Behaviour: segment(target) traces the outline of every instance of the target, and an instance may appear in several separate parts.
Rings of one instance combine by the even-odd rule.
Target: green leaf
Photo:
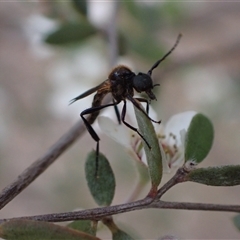
[[[9,240],[62,240],[81,240],[99,240],[99,238],[89,235],[83,232],[78,231],[65,227],[57,225],[52,223],[36,221],[26,220],[11,220],[0,225],[0,237]]]
[[[226,166],[222,166],[205,168],[201,168],[193,170],[186,176],[186,180],[212,186],[231,186],[240,185],[240,165],[228,165]]]
[[[193,118],[188,129],[187,134],[185,145],[185,162],[189,160],[193,160],[194,162],[199,163],[206,157],[210,150],[212,146],[214,135],[214,131],[213,126],[211,122],[207,117],[202,114],[196,114]]]
[[[115,179],[114,174],[110,165],[107,159],[103,154],[99,153],[98,162],[97,164],[96,159],[96,153],[97,152],[93,151],[88,154],[87,159],[85,165],[85,172],[88,185],[88,186],[93,197],[96,203],[100,206],[109,206],[111,203],[113,199],[115,190]],[[96,168],[98,164],[98,169],[96,169]]]
[[[87,1],[85,0],[72,0],[74,6],[76,10],[85,16],[87,15]]]
[[[90,235],[95,236],[96,236],[97,227],[97,223],[96,221],[88,220],[76,220],[78,221],[74,221],[67,225],[67,227],[84,232]]]
[[[89,37],[97,33],[97,29],[93,26],[86,20],[79,22],[75,22],[73,23],[71,22],[63,24],[59,29],[53,32],[46,37],[45,42],[49,44],[56,45],[62,45],[76,43],[80,43],[80,42],[85,40]]]
[[[234,224],[239,231],[240,231],[240,214],[239,214],[237,215],[233,218],[233,220]]]
[[[140,132],[144,137],[150,146],[152,148],[150,149],[143,139],[142,140],[147,159],[148,165],[149,174],[151,179],[152,186],[155,190],[156,189],[160,183],[162,176],[162,158],[159,145],[158,139],[152,123],[143,112],[139,110],[135,105],[134,108]]]

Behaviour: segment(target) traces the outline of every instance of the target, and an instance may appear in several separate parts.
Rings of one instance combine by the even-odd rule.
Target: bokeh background
[[[163,123],[174,114],[188,110],[193,110],[204,113],[212,120],[215,130],[215,139],[213,147],[208,157],[200,166],[204,167],[239,163],[240,121],[239,101],[240,97],[240,2],[181,2],[159,1],[155,2],[123,1],[116,3],[109,1],[88,1],[86,15],[83,10],[82,6],[73,1],[58,2],[46,1],[26,1],[4,2],[0,1],[0,8],[0,184],[2,189],[13,181],[25,169],[39,157],[79,120],[79,113],[91,105],[91,97],[68,107],[69,100],[106,79],[113,65],[120,63],[130,66],[133,70],[146,72],[161,56],[171,48],[180,32],[184,35],[176,50],[153,73],[154,80],[162,85],[155,91],[158,101],[152,104]],[[79,208],[88,209],[96,206],[89,193],[84,175],[84,161],[87,153],[96,146],[87,132],[82,137],[33,183],[0,211],[0,218],[5,218],[68,211]],[[237,214],[229,213],[177,210],[154,210],[132,211],[113,217],[127,231],[134,232],[143,239],[156,239],[168,233],[183,239],[239,239],[240,234],[231,220]],[[109,159],[116,175],[117,188],[113,204],[120,204],[126,200],[136,184],[137,176],[133,163],[123,147],[107,138],[95,124],[101,139],[101,150]],[[240,194],[240,187],[208,187],[193,183],[184,183],[172,189],[164,195],[163,200],[231,204],[239,204]],[[80,28],[79,40],[66,44],[70,26],[86,21],[86,17],[95,28]],[[64,25],[67,30],[60,36],[55,37],[51,34]],[[98,236],[110,239],[110,233],[103,227]],[[143,197],[149,189],[145,188],[139,197]],[[166,181],[172,175],[166,175],[162,181]],[[118,45],[114,45],[116,33]]]

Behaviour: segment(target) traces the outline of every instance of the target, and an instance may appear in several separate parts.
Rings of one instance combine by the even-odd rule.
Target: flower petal
[[[186,111],[172,116],[168,121],[166,124],[165,129],[165,134],[166,136],[170,136],[172,134],[175,136],[176,140],[175,140],[172,138],[167,140],[171,143],[169,144],[173,144],[177,143],[177,145],[180,145],[185,143],[181,141],[181,130],[185,129],[187,131],[188,128],[193,117],[194,116],[198,113],[194,111]]]
[[[128,148],[131,146],[131,139],[129,130],[125,126],[118,124],[113,121],[108,117],[104,116],[99,116],[98,119],[98,123],[100,128],[104,133],[115,141]]]

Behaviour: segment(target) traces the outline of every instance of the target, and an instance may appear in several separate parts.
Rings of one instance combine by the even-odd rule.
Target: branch
[[[240,210],[240,205],[232,205],[216,204],[200,203],[180,202],[173,202],[157,201],[159,202],[155,202],[144,208],[152,208],[165,209],[192,210],[211,211],[238,212],[239,214]]]
[[[13,220],[25,219],[38,221],[57,222],[69,221],[89,219],[92,220],[99,220],[105,217],[117,214],[143,209],[155,208],[162,209],[172,209],[193,210],[216,211],[236,212],[240,212],[240,205],[228,205],[200,203],[178,202],[167,202],[158,200],[164,193],[177,184],[185,181],[185,177],[189,172],[182,166],[176,173],[168,182],[161,187],[158,191],[157,197],[155,199],[147,197],[141,200],[133,202],[112,206],[91,209],[71,212],[59,213],[47,214],[43,215],[29,216],[17,218],[3,219],[0,220],[0,224],[6,221]]]
[[[33,163],[19,175],[17,179],[8,186],[4,188],[0,194],[0,210],[9,202],[25,189],[28,186],[42,173],[56,160],[59,156],[73,144],[84,131],[85,127],[81,121],[76,124],[56,142],[43,156],[38,159]]]
[[[13,220],[27,219],[30,220],[52,222],[59,222],[90,219],[88,220],[99,220],[104,217],[127,212],[143,209],[157,208],[158,209],[171,209],[188,210],[211,211],[237,212],[240,212],[240,205],[232,205],[212,204],[202,203],[176,202],[154,201],[150,198],[145,198],[145,199],[134,202],[112,206],[85,210],[79,211],[60,213],[43,215],[29,216],[17,218],[3,219],[0,220],[0,224],[6,221]]]
[[[41,158],[35,162],[20,175],[19,175],[18,179],[11,184],[3,190],[0,196],[0,206],[4,207],[4,206],[22,191],[45,170],[46,170],[48,166],[56,160],[58,156],[66,150],[81,134],[85,129],[82,123],[83,122],[79,122],[67,133],[61,137],[57,143]],[[33,220],[54,222],[75,220],[84,219],[98,219],[107,216],[120,213],[125,212],[141,209],[148,205],[155,200],[151,198],[145,198],[145,199],[134,202],[113,206],[102,208],[98,208],[94,209],[75,212],[70,212],[58,214],[50,214],[28,217],[21,217]],[[180,168],[176,173],[163,187],[159,189],[157,197],[159,198],[170,188],[178,183],[183,181],[184,177],[187,173],[184,168]],[[10,219],[4,219],[0,221],[5,221]]]
[[[38,221],[57,222],[80,220],[87,219],[98,220],[104,217],[109,216],[116,214],[127,212],[139,209],[141,209],[150,204],[153,200],[152,198],[146,198],[141,200],[125,204],[123,204],[112,206],[97,208],[85,210],[70,212],[51,214],[41,215],[31,216],[16,218],[6,219],[2,219],[0,220],[0,224],[6,221],[16,219],[14,220],[21,219],[25,219]]]

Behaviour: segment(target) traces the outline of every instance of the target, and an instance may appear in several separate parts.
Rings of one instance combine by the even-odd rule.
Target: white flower
[[[162,123],[159,125],[154,124],[157,136],[159,140],[160,147],[163,160],[163,166],[164,172],[170,172],[171,168],[176,167],[183,165],[184,161],[184,156],[186,132],[193,117],[197,113],[194,111],[189,111],[180,113],[173,116],[168,120],[165,126]],[[147,165],[146,157],[142,145],[141,139],[139,135],[128,128],[123,124],[120,125],[114,122],[110,118],[103,116],[99,116],[98,121],[99,125],[103,132],[111,138],[122,145],[127,148],[129,153],[134,156],[135,159]]]
[[[171,168],[180,166],[184,163],[185,145],[186,134],[189,126],[192,119],[197,113],[194,111],[187,111],[172,116],[167,122],[165,126],[166,127],[162,127],[162,136],[160,132],[159,138],[160,144],[161,145],[163,149],[162,155],[163,159],[163,164],[167,163],[165,167],[164,165],[164,171],[169,172]],[[157,133],[158,135],[158,130]]]

